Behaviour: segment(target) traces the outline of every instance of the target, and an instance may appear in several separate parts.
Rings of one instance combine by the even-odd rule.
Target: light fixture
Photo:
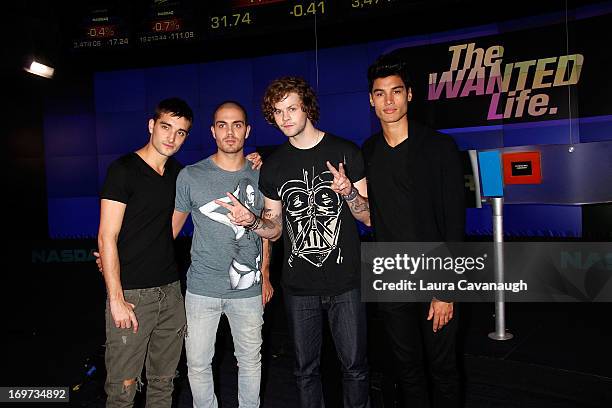
[[[52,78],[54,74],[54,68],[43,64],[36,61],[32,61],[30,67],[24,68],[26,72],[46,78]]]

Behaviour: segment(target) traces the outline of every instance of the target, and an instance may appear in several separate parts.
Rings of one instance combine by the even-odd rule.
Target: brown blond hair
[[[307,115],[311,122],[316,123],[319,118],[319,108],[316,95],[314,91],[303,78],[297,77],[283,77],[275,80],[268,86],[264,94],[262,105],[262,111],[267,122],[271,124],[276,125],[274,117],[274,105],[281,101],[290,93],[294,92],[300,97],[301,101],[302,109]]]

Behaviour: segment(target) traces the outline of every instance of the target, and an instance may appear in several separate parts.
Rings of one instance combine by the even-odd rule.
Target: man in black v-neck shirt
[[[186,322],[184,305],[174,253],[172,222],[177,174],[182,166],[172,157],[183,144],[192,125],[193,115],[191,108],[179,98],[170,98],[159,102],[154,116],[148,123],[150,138],[148,143],[136,152],[123,156],[110,165],[101,194],[101,210],[98,243],[107,291],[106,316],[106,346],[105,359],[107,374],[105,389],[107,396],[107,407],[131,406],[140,383],[140,375],[146,362],[148,406],[170,407],[172,402],[173,380],[181,353]]]
[[[457,147],[452,139],[408,119],[408,105],[414,96],[405,63],[392,55],[383,55],[368,70],[370,102],[381,124],[382,131],[369,138],[363,145],[371,216],[375,240],[381,242],[442,242],[463,240],[465,216],[463,189],[463,169]],[[459,407],[460,393],[455,344],[457,326],[456,305],[433,298],[430,304],[393,302],[379,304],[391,350],[404,406],[409,407]],[[424,359],[431,374],[433,397],[430,405],[428,395]]]

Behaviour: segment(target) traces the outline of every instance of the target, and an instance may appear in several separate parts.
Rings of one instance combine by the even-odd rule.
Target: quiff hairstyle
[[[188,104],[182,99],[175,97],[171,97],[173,98],[168,98],[161,101],[156,106],[153,118],[156,122],[160,118],[163,113],[167,113],[174,117],[178,118],[182,117],[189,121],[191,126],[193,123],[193,119],[194,115],[192,110]]]
[[[264,94],[262,105],[262,111],[267,122],[275,126],[276,124],[274,117],[274,106],[285,98],[290,93],[294,92],[300,97],[302,110],[306,113],[311,122],[316,123],[319,118],[319,108],[316,95],[314,91],[303,78],[297,77],[288,77],[277,78],[268,86]]]
[[[368,68],[368,78],[369,92],[373,92],[373,84],[376,79],[395,75],[400,76],[405,85],[406,89],[412,88],[412,82],[408,70],[408,63],[395,54],[390,53],[388,54],[384,54],[378,57],[376,61]]]

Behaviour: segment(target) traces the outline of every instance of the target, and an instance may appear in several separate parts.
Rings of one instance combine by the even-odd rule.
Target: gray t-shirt
[[[261,295],[261,282],[262,244],[259,236],[240,227],[232,225],[226,215],[229,211],[216,204],[213,200],[230,201],[225,193],[230,192],[248,208],[259,216],[263,207],[263,197],[258,189],[259,171],[251,169],[251,164],[247,161],[241,170],[232,172],[220,169],[210,157],[182,169],[177,178],[175,208],[180,212],[191,212],[194,228],[191,250],[191,264],[187,274],[187,290],[194,294],[219,298],[245,298]]]

